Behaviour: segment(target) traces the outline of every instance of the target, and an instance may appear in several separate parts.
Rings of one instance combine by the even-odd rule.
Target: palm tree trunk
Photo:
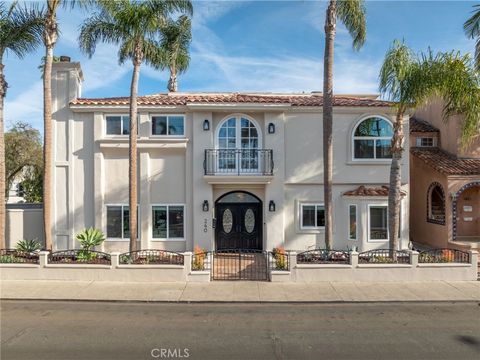
[[[129,144],[130,142],[129,151],[129,210],[130,218],[129,222],[130,234],[130,251],[137,251],[137,200],[138,196],[137,191],[137,105],[138,85],[141,60],[134,60],[132,65],[134,65],[131,84],[130,103],[130,125]]]
[[[176,92],[177,90],[177,77],[176,70],[175,66],[171,66],[170,69],[170,76],[168,84],[168,91],[171,92]]]
[[[6,228],[6,199],[5,166],[5,153],[4,130],[4,118],[3,120],[4,100],[6,93],[7,85],[5,80],[3,70],[4,66],[2,61],[0,57],[0,249],[6,248],[5,230]]]
[[[403,127],[403,111],[399,110],[397,113],[396,120],[394,124],[394,132],[392,140],[392,160],[390,172],[390,182],[388,200],[388,211],[389,243],[391,252],[390,256],[394,258],[395,256],[394,250],[398,250],[399,244],[398,238],[399,226],[401,187],[401,161],[403,150],[403,142],[404,138]]]
[[[53,44],[47,42],[46,47],[46,52],[44,78],[43,84],[44,96],[44,150],[43,148],[44,162],[43,191],[43,205],[45,244],[45,248],[51,250],[53,246],[52,235],[52,192],[52,173],[53,169],[52,148],[52,104],[51,83],[51,79],[53,56]]]
[[[333,172],[333,155],[332,132],[333,106],[333,71],[334,49],[334,44],[336,28],[336,0],[331,0],[326,12],[325,27],[325,42],[324,65],[323,104],[323,148],[324,170],[324,197],[325,219],[325,245],[327,249],[331,249],[333,240],[333,217],[332,194]]]

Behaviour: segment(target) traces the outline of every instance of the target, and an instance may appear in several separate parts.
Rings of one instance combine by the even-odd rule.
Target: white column
[[[285,160],[284,135],[284,113],[266,113],[264,127],[264,149],[273,149],[274,173],[271,183],[266,185],[265,190],[264,215],[264,220],[266,224],[265,228],[264,239],[265,249],[270,250],[278,246],[283,246],[289,250],[289,244],[285,242],[284,196]],[[275,201],[276,212],[269,212],[269,205],[270,201]],[[275,133],[271,134],[268,133],[268,124],[273,123],[275,127]]]
[[[141,151],[139,156],[140,160],[140,165],[139,169],[140,177],[138,192],[139,196],[139,208],[138,206],[139,213],[138,222],[139,226],[140,248],[142,249],[146,249],[150,248],[150,237],[149,224],[151,223],[150,192],[150,156],[148,151]]]
[[[213,117],[211,112],[193,112],[192,130],[193,136],[192,169],[192,194],[193,198],[191,211],[193,219],[193,242],[192,247],[199,246],[207,250],[212,250],[214,245],[214,231],[212,224],[214,203],[212,186],[205,181],[204,176],[204,168],[203,166],[205,149],[213,148],[213,134],[215,129],[213,127]],[[210,130],[206,131],[203,130],[203,123],[206,118],[210,123]],[[206,199],[209,204],[209,211],[204,213],[202,206]]]

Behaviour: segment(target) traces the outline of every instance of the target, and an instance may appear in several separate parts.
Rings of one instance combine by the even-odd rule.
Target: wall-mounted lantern
[[[204,212],[208,212],[209,210],[209,204],[208,200],[204,200],[202,207],[202,208]]]
[[[275,132],[275,124],[273,123],[269,123],[268,126],[268,133],[270,134],[274,134]]]
[[[210,124],[208,119],[205,119],[203,123],[203,130],[205,131],[209,131],[210,129]]]
[[[269,205],[269,211],[271,212],[275,212],[276,210],[276,206],[274,201],[272,200],[270,200]]]

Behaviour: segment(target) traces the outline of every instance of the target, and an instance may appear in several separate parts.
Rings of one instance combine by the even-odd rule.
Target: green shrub
[[[0,263],[16,263],[21,262],[21,259],[18,258],[11,254],[7,255],[0,255]]]
[[[17,251],[27,252],[29,253],[34,251],[41,250],[42,246],[36,239],[26,239],[19,241],[16,246]]]
[[[83,250],[91,250],[93,247],[101,245],[105,239],[103,232],[99,230],[92,227],[91,228],[85,229],[76,236],[76,238],[79,242]]]
[[[98,254],[94,252],[90,252],[89,250],[82,250],[78,252],[76,257],[76,261],[81,262],[88,262],[96,259],[97,255]]]

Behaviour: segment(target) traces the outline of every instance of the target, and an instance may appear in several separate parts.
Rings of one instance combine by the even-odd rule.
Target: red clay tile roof
[[[439,148],[421,148],[415,147],[410,149],[412,154],[436,170],[446,175],[480,175],[480,159],[471,159],[459,158]]]
[[[386,197],[388,196],[389,188],[388,186],[383,186],[375,188],[369,188],[362,185],[355,189],[350,191],[344,192],[343,196],[377,196]],[[405,192],[401,191],[401,195],[404,196],[407,194]]]
[[[439,130],[427,122],[413,117],[414,118],[410,118],[410,132],[439,132]]]
[[[163,93],[138,97],[138,105],[178,106],[190,104],[215,104],[222,103],[226,104],[239,103],[270,104],[287,104],[293,106],[323,106],[323,96],[320,94],[272,94],[226,93],[222,94],[206,93],[174,93]],[[393,106],[391,102],[366,97],[342,96],[334,96],[334,106],[359,107],[388,107]],[[69,105],[129,105],[129,97],[113,97],[111,98],[80,98],[72,101]]]

